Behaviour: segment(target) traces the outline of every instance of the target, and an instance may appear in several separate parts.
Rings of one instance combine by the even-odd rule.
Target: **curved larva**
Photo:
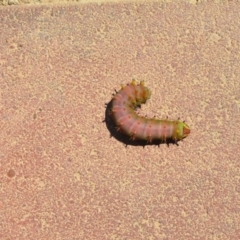
[[[136,107],[145,102],[150,98],[151,93],[149,89],[144,86],[144,82],[142,81],[137,85],[134,79],[132,82],[126,86],[122,86],[121,90],[117,92],[115,96],[112,99],[112,103],[111,114],[113,119],[119,130],[129,136],[133,140],[137,139],[140,140],[145,140],[149,142],[156,140],[161,140],[164,142],[171,140],[176,142],[186,137],[190,134],[190,129],[188,125],[184,122],[177,120],[173,121],[165,120],[161,120],[153,118],[146,118],[138,115],[135,111]]]

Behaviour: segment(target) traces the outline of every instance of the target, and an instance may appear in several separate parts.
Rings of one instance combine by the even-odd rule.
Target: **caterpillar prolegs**
[[[132,82],[126,86],[122,86],[120,90],[114,95],[112,99],[111,114],[112,118],[116,125],[118,130],[129,136],[131,140],[145,140],[150,143],[155,140],[165,142],[172,141],[176,143],[186,137],[190,134],[190,129],[188,125],[183,121],[175,120],[173,121],[165,119],[166,120],[161,120],[154,118],[148,118],[140,116],[134,110],[150,98],[151,92],[148,88],[144,86],[144,82],[142,80],[138,85],[134,79]]]

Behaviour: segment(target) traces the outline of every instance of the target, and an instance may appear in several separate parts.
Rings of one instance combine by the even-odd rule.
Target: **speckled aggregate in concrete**
[[[8,240],[17,239],[99,239],[104,240],[114,239],[147,240],[240,239],[240,113],[240,67],[240,4],[236,1],[225,1],[218,3],[207,1],[197,4],[182,2],[175,3],[123,4],[100,4],[57,6],[7,7],[0,9],[0,125],[1,129],[0,150],[0,239]],[[133,78],[144,80],[153,93],[148,103],[142,107],[142,112],[160,117],[178,118],[185,119],[192,129],[191,135],[177,146],[127,146],[114,138],[109,138],[109,130],[102,121],[105,116],[104,103],[109,102],[114,89],[118,89],[121,83],[128,83]]]

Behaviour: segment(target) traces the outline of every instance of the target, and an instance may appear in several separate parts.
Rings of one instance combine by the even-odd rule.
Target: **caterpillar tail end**
[[[191,131],[188,125],[184,123],[183,128],[183,138],[187,137],[190,133]]]

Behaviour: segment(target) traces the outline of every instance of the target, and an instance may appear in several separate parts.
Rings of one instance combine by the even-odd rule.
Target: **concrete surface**
[[[30,5],[49,4],[47,5],[56,4],[62,4],[79,3],[83,4],[96,3],[117,3],[130,2],[132,3],[143,2],[147,0],[0,0],[0,6],[17,5]],[[195,4],[196,2],[205,1],[203,0],[188,0],[188,2],[191,2]],[[168,2],[172,0],[155,0],[155,1]]]
[[[0,125],[1,129],[0,150],[0,239],[8,240],[17,239],[90,239],[170,240],[217,239],[240,239],[240,113],[240,67],[240,4],[236,1],[206,1],[196,4],[178,1],[177,3],[132,3],[25,6],[0,7]],[[115,88],[119,89],[121,83],[128,83],[133,78],[146,81],[146,85],[153,91],[151,99],[142,108],[141,113],[153,116],[185,119],[191,128],[191,135],[178,145],[167,145],[141,147],[131,145],[126,148],[123,143],[115,138],[109,138],[109,131],[103,120],[105,116],[104,104],[110,101]]]

